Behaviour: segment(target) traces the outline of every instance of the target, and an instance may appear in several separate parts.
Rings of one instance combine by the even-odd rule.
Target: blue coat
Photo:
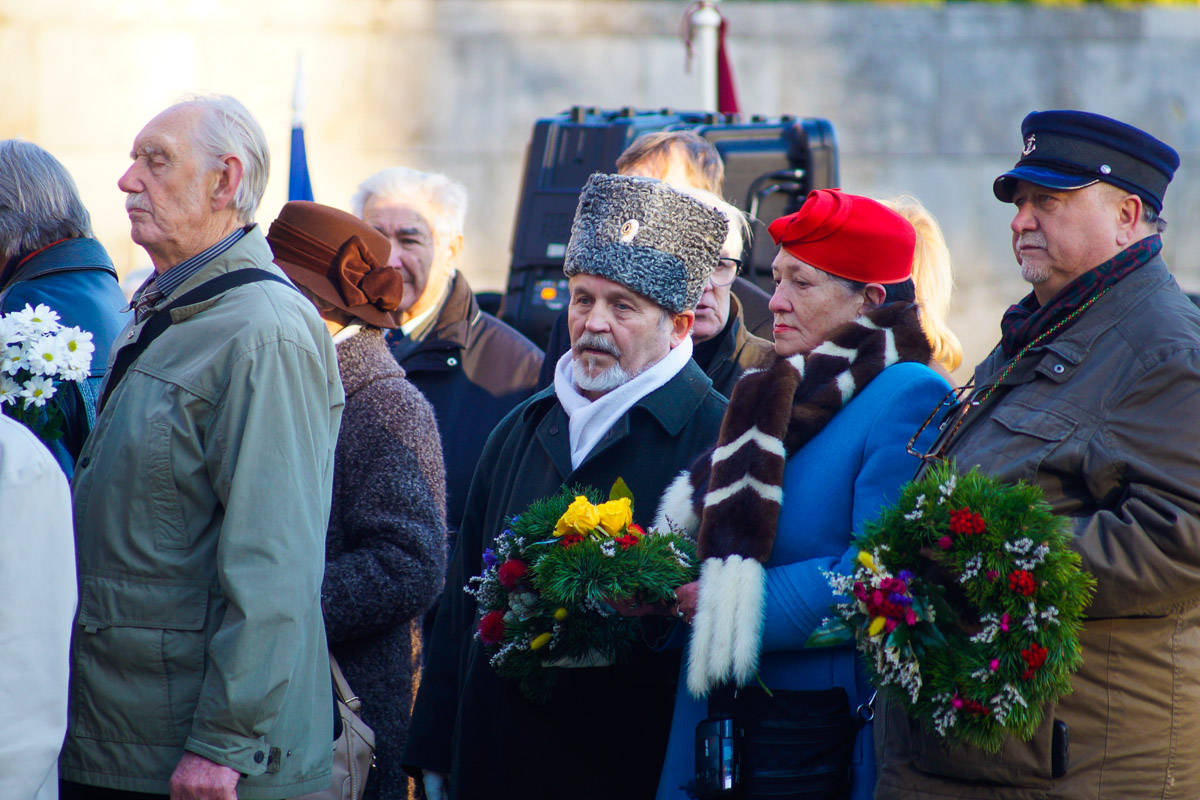
[[[43,303],[59,313],[61,325],[76,326],[93,334],[94,350],[90,376],[77,390],[63,386],[51,402],[59,407],[66,419],[63,437],[49,446],[68,478],[72,476],[76,459],[94,420],[96,399],[112,346],[127,320],[120,316],[127,304],[118,282],[116,272],[105,250],[98,241],[88,238],[75,238],[58,242],[21,260],[0,285],[0,313],[7,313]]]
[[[850,547],[851,536],[898,498],[900,486],[912,478],[920,462],[905,451],[909,439],[950,388],[940,376],[921,364],[901,363],[885,369],[805,446],[787,460],[784,475],[784,495],[773,552],[767,566],[765,619],[759,675],[770,688],[817,690],[840,686],[848,692],[852,709],[871,698],[871,690],[852,646],[805,650],[805,641],[829,614],[833,596],[821,570],[848,570],[856,550]],[[668,748],[657,797],[675,800],[689,796],[682,787],[694,778],[694,729],[707,715],[707,699],[695,700],[686,689],[686,677],[680,677]],[[870,799],[874,788],[875,768],[872,728],[868,723],[859,734],[854,759],[853,799]]]

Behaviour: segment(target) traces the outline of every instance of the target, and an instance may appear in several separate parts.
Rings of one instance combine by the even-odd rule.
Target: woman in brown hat
[[[276,262],[317,308],[334,338],[346,402],[336,449],[332,505],[327,538],[322,603],[330,646],[349,683],[362,700],[362,716],[376,734],[377,765],[366,785],[367,798],[407,798],[409,780],[400,765],[410,714],[414,679],[420,663],[412,639],[420,635],[422,614],[441,593],[445,564],[445,486],[442,454],[433,411],[423,396],[411,385],[385,345],[381,329],[398,327],[403,278],[387,265],[390,247],[387,239],[354,216],[326,206],[300,201],[286,204],[267,234]]]

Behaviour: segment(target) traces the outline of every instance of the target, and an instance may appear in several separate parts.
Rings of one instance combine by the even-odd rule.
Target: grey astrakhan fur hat
[[[595,275],[624,285],[673,313],[695,308],[718,261],[722,246],[728,234],[728,223],[723,213],[652,178],[599,174],[591,175],[581,194],[565,259],[564,271],[567,277],[580,273]]]

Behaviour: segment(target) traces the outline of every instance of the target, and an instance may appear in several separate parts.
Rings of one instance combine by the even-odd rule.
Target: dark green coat
[[[670,722],[679,653],[654,653],[642,647],[631,665],[568,670],[549,704],[536,707],[519,694],[514,684],[498,677],[473,634],[477,620],[475,600],[459,589],[482,570],[482,551],[493,544],[507,517],[521,513],[532,501],[555,494],[563,484],[584,484],[606,491],[621,476],[634,493],[634,521],[649,528],[659,499],[669,481],[716,441],[725,402],[694,362],[622,416],[577,470],[572,471],[568,438],[569,419],[549,387],[508,414],[488,439],[473,481],[444,596],[428,649],[429,654],[410,728],[404,763],[417,774],[421,768],[450,773],[452,798],[520,797],[526,800],[541,798],[653,798]]]

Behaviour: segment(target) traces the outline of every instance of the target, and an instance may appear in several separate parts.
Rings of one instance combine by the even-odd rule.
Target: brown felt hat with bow
[[[400,325],[400,306],[403,295],[403,280],[399,271],[386,265],[390,255],[390,244],[387,238],[355,216],[334,208],[307,201],[293,201],[286,204],[270,227],[267,237],[276,263],[294,283],[350,315],[378,328],[394,328]]]

